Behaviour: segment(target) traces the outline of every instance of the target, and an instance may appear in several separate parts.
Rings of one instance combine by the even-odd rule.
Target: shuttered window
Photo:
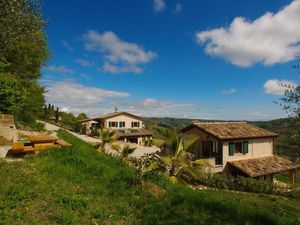
[[[244,141],[243,144],[243,154],[247,154],[248,152],[248,141]]]
[[[139,128],[140,126],[140,122],[132,122],[131,125],[132,128]]]
[[[234,155],[235,151],[235,143],[234,142],[230,142],[229,145],[229,154],[230,156]]]
[[[120,128],[124,128],[125,126],[125,122],[123,121],[119,121],[119,126]]]
[[[114,127],[118,127],[118,122],[110,121],[109,124],[109,128]]]

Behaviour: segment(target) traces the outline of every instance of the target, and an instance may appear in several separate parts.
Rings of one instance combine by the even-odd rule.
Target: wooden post
[[[273,184],[274,180],[274,174],[270,174],[269,177],[270,180]]]
[[[295,170],[291,170],[290,173],[290,183],[293,187],[295,183]]]

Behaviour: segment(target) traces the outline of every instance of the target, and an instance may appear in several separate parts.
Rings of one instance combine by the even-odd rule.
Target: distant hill
[[[153,117],[151,118],[146,118],[146,124],[154,124],[162,128],[171,129],[177,129],[179,130],[191,124],[196,121],[203,122],[215,122],[219,121],[220,122],[225,120],[207,120],[199,119],[179,118],[175,118],[167,117],[161,118]],[[278,119],[267,121],[248,121],[248,122],[265,129],[267,129],[280,134],[285,134],[290,127],[293,126],[293,119],[291,118],[280,118],[282,119]]]
[[[254,124],[260,127],[274,132],[280,134],[278,135],[283,135],[287,133],[291,128],[295,126],[295,124],[293,118],[280,118],[282,119],[278,119],[267,121],[261,121],[251,122]]]

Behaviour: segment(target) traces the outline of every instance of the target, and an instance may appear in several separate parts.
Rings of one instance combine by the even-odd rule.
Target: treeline
[[[39,119],[43,119],[43,120],[59,126],[72,131],[77,132],[81,132],[82,128],[82,125],[78,122],[85,119],[88,119],[88,117],[85,113],[81,113],[77,116],[70,112],[64,112],[59,110],[59,107],[55,107],[53,104],[49,103],[50,104],[45,104],[43,110],[43,116]]]
[[[49,102],[48,107],[46,103],[43,110],[43,119],[46,120],[54,120],[56,124],[57,122],[58,124],[58,122],[60,118],[59,113],[59,109],[58,107],[54,108],[54,105],[52,105]]]
[[[39,84],[38,80],[41,75],[41,67],[48,60],[50,55],[48,50],[45,32],[44,32],[46,23],[41,14],[41,6],[38,0],[20,0],[16,1],[6,0],[1,0],[0,3],[0,113],[7,113],[15,115],[16,120],[25,124],[34,124],[37,117],[41,117],[43,113],[43,107],[45,102],[44,97],[44,88]]]
[[[280,119],[268,121],[263,121],[255,122],[254,124],[262,128],[272,131],[280,135],[279,136],[275,142],[275,153],[281,155],[289,157],[293,162],[300,162],[300,137],[299,133],[300,131],[299,126],[300,128],[299,118],[295,117],[289,117],[287,118]]]

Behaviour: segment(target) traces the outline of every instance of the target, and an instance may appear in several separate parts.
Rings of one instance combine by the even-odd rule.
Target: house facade
[[[278,135],[274,133],[245,122],[206,122],[201,123],[195,123],[183,129],[183,137],[185,141],[192,139],[196,140],[192,150],[194,159],[204,159],[211,167],[211,173],[220,173],[253,177],[273,178],[273,175],[280,172],[289,171],[293,174],[298,167],[288,160],[284,158],[274,155],[274,142]]]
[[[127,142],[137,143],[135,144],[142,145],[146,141],[152,139],[152,134],[145,129],[144,119],[140,117],[126,112],[114,112],[100,117],[81,121],[81,123],[85,128],[85,132],[87,135],[91,135],[95,129],[100,130],[107,129],[115,131],[118,139]]]

